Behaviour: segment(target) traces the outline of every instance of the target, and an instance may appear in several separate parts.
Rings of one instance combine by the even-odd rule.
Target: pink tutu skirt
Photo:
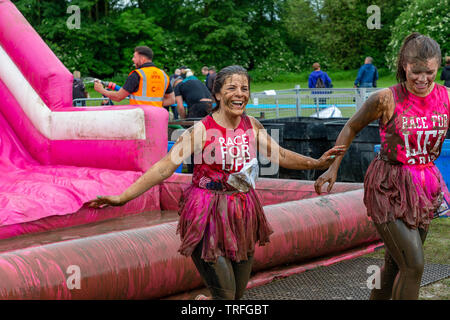
[[[439,170],[433,163],[426,165],[402,165],[392,164],[377,157],[369,166],[364,181],[364,202],[367,209],[367,214],[375,223],[380,224],[400,219],[409,227],[413,229],[420,228],[426,229],[444,200],[449,198],[447,187]]]
[[[256,243],[263,245],[269,241],[269,236],[273,231],[266,219],[261,203],[253,189],[246,193],[208,190],[191,185],[184,192],[179,210],[180,218],[177,230],[181,239],[180,253],[189,257],[203,238],[202,259],[209,262],[215,262],[220,255],[237,262],[248,259],[254,252]]]

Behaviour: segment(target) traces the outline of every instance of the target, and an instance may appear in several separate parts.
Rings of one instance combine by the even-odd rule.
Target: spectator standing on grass
[[[207,87],[209,75],[209,68],[207,66],[203,66],[205,67],[202,67],[201,71],[203,75],[204,77],[205,75],[205,84]]]
[[[190,69],[186,66],[183,66],[179,67],[181,75],[181,76],[184,80],[186,77],[187,68],[188,69]]]
[[[313,72],[309,75],[308,80],[308,87],[311,88],[316,88],[320,89],[323,88],[330,88],[332,87],[332,83],[331,79],[326,72],[322,71],[319,63],[315,62],[312,66],[313,68]],[[312,93],[317,94],[321,94],[330,93],[320,90],[314,90],[316,91],[312,91]],[[318,102],[320,103],[318,104],[326,104],[326,98],[319,98]],[[314,98],[316,104],[317,100],[317,98]]]
[[[450,87],[450,56],[446,56],[445,61],[446,65],[443,69],[440,78],[440,80],[443,80],[446,87]]]
[[[172,74],[169,78],[169,80],[172,86],[173,86],[173,83],[176,78],[181,77],[181,71],[178,67],[176,70],[175,68],[174,74]]]
[[[89,95],[81,78],[81,74],[80,71],[75,70],[73,73],[73,100],[78,99],[84,99],[89,97]],[[78,101],[74,102],[74,106],[86,106],[86,102],[87,101],[83,100],[82,101]]]
[[[332,81],[331,79],[326,72],[322,71],[321,68],[320,64],[316,62],[312,65],[313,69],[313,72],[311,72],[308,78],[308,87],[311,88],[331,88],[332,86]]]
[[[379,78],[377,69],[373,64],[373,58],[371,57],[366,57],[364,63],[364,65],[360,67],[357,77],[354,83],[354,87],[367,88],[369,88],[376,87],[376,83],[378,79]]]

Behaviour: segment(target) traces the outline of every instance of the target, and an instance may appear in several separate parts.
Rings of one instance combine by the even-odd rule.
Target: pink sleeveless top
[[[436,83],[433,89],[426,97],[420,97],[408,92],[401,83],[390,88],[394,97],[395,107],[393,116],[386,125],[380,125],[381,146],[379,156],[373,160],[367,171],[364,183],[364,202],[367,208],[367,213],[375,223],[380,224],[397,219],[401,219],[411,228],[426,228],[433,216],[446,215],[450,201],[450,195],[441,174],[433,162],[439,155],[449,126],[450,109],[448,95],[446,88]]]
[[[192,181],[194,185],[206,189],[224,191],[230,191],[236,189],[226,183],[228,176],[232,173],[238,172],[243,168],[244,164],[249,162],[256,157],[256,144],[252,126],[249,116],[242,115],[240,123],[236,129],[229,129],[219,126],[210,114],[202,120],[206,130],[206,141],[202,153],[194,154],[194,168]]]
[[[449,125],[450,111],[449,100],[447,90],[444,86],[435,83],[434,87],[430,94],[425,97],[419,97],[409,92],[401,83],[390,88],[393,94],[395,103],[395,108],[393,116],[387,124],[383,126],[380,125],[380,132],[381,142],[380,155],[383,160],[393,163],[398,163],[410,165],[427,165],[436,160],[440,153]]]

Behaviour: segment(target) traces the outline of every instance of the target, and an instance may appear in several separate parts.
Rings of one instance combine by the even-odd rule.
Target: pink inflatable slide
[[[161,158],[167,150],[167,131],[168,113],[162,108],[106,107],[72,108],[72,75],[64,66],[10,1],[0,1],[0,183],[0,238],[103,219],[108,217],[159,209],[159,195],[157,189],[150,191],[143,197],[134,201],[124,208],[100,213],[82,207],[83,203],[102,194],[113,194],[127,186],[152,164]]]

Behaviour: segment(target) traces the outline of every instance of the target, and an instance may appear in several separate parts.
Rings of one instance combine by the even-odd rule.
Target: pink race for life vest
[[[390,88],[393,94],[395,103],[395,108],[393,116],[387,124],[380,127],[381,145],[380,154],[381,158],[392,163],[399,163],[409,165],[426,165],[436,160],[440,153],[449,126],[450,110],[447,90],[445,87],[435,83],[433,90],[425,97],[420,97],[408,92],[404,85],[399,84]]]

